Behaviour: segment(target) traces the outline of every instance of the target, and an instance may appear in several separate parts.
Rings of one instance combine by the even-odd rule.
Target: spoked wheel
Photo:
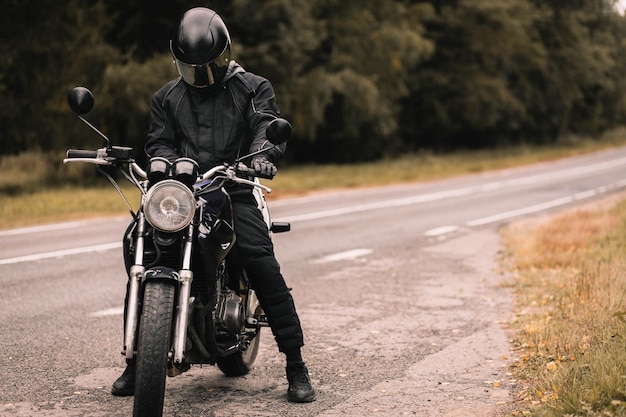
[[[234,377],[248,374],[252,367],[257,356],[260,344],[260,329],[258,329],[256,335],[250,343],[249,347],[245,351],[241,351],[225,357],[217,359],[217,364],[220,370],[227,376]]]
[[[145,285],[142,312],[139,325],[136,366],[137,366],[135,387],[133,416],[138,417],[158,417],[162,416],[164,400],[167,360],[171,336],[175,294],[176,290],[175,283],[164,281],[148,281]]]

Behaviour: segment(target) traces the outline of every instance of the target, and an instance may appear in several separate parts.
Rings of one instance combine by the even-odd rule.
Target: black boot
[[[288,363],[286,370],[289,386],[287,394],[288,401],[302,403],[311,402],[315,400],[315,392],[313,388],[308,374],[308,370],[303,361],[295,363]]]
[[[130,396],[134,395],[135,379],[136,369],[134,361],[128,363],[126,368],[121,376],[113,383],[111,393],[115,396]]]

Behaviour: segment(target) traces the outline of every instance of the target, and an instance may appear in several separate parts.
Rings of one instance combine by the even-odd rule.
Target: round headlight
[[[165,232],[176,232],[181,230],[187,226],[192,222],[195,212],[196,202],[192,192],[183,184],[174,180],[164,180],[152,186],[145,197],[144,208],[144,212],[146,216],[146,220],[156,229]]]

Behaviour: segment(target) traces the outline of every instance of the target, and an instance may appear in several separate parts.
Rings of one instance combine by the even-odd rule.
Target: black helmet
[[[202,7],[198,7],[189,10],[184,14],[174,38],[170,41],[170,46],[179,74],[186,83],[195,87],[202,88],[218,83],[224,78],[230,61],[230,37],[226,26],[221,18],[215,11]]]

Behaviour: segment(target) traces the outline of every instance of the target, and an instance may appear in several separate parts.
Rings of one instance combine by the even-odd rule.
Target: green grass
[[[273,190],[269,200],[300,195],[323,190],[377,186],[399,183],[425,181],[552,160],[559,158],[626,144],[626,129],[613,131],[596,140],[572,137],[561,141],[555,145],[542,147],[531,147],[519,146],[490,151],[463,152],[441,155],[425,152],[377,162],[357,164],[333,165],[279,166],[279,173],[274,180],[266,182]],[[63,153],[45,154],[29,152],[18,157],[0,157],[0,229],[5,229],[98,216],[120,215],[127,212],[126,207],[105,178],[93,179],[93,166],[86,164],[62,164]],[[132,192],[133,202],[138,200]]]

